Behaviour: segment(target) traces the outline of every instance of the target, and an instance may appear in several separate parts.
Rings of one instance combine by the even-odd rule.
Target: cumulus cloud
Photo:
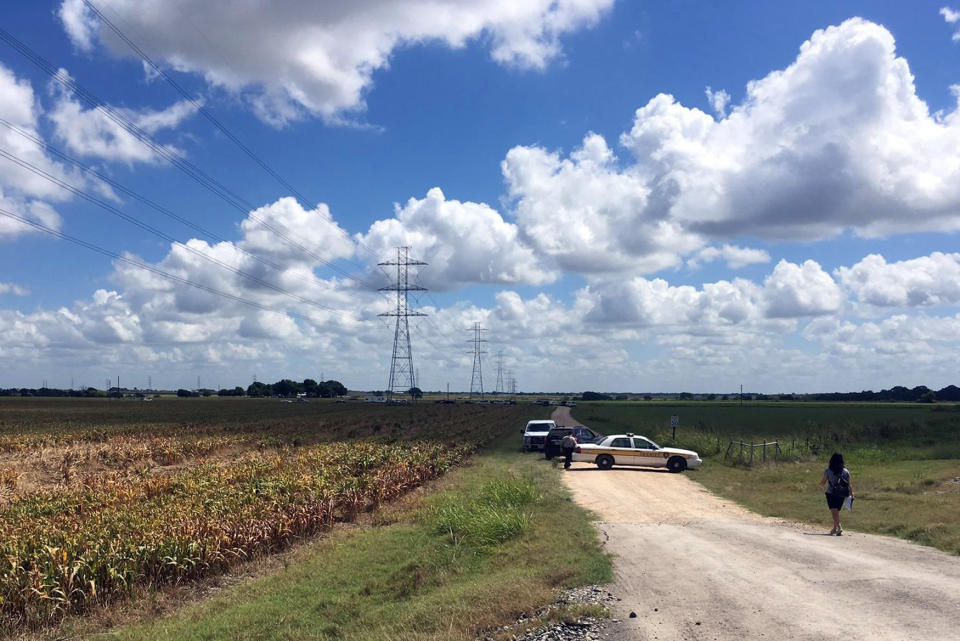
[[[560,40],[564,35],[595,24],[613,4],[613,0],[487,0],[465,3],[455,0],[364,0],[360,2],[315,2],[311,0],[212,3],[199,0],[100,0],[96,6],[113,22],[122,26],[147,54],[177,70],[202,74],[209,84],[247,95],[258,116],[276,126],[310,113],[334,120],[344,111],[362,109],[374,73],[388,66],[392,52],[400,46],[437,42],[451,48],[459,48],[476,39],[489,45],[491,58],[501,64],[528,69],[542,69],[561,54]],[[125,45],[97,20],[81,0],[64,0],[57,13],[74,46],[89,51],[100,40],[116,55],[131,55]],[[187,19],[196,29],[182,28]],[[197,39],[197,29],[205,35]]]
[[[17,78],[11,70],[0,64],[0,147],[7,153],[59,179],[78,178],[60,164],[53,161],[29,137],[39,138],[38,123],[41,109],[29,81]],[[52,183],[8,158],[0,157],[0,208],[20,216],[59,230],[61,218],[49,201],[58,202],[68,199],[69,194]],[[30,232],[34,229],[4,215],[0,220],[0,240]]]
[[[864,237],[960,229],[960,110],[932,114],[917,93],[907,61],[896,54],[894,39],[884,27],[858,18],[813,33],[791,65],[747,84],[744,100],[719,121],[698,109],[679,104],[672,96],[660,94],[636,111],[633,127],[619,138],[633,159],[619,160],[602,137],[592,133],[568,157],[536,146],[514,147],[501,165],[522,234],[540,251],[556,259],[563,268],[584,273],[626,270],[651,272],[678,265],[684,256],[701,249],[707,241],[747,236],[771,240],[827,240],[849,229]]]
[[[421,271],[424,285],[433,290],[454,289],[470,283],[499,284],[544,284],[557,279],[558,273],[544,266],[542,260],[520,239],[516,225],[506,222],[498,212],[485,204],[446,199],[441,189],[434,187],[422,199],[410,198],[405,205],[396,205],[394,218],[376,221],[361,241],[379,255],[390,256],[396,246],[409,246],[415,249],[415,257],[429,263],[429,267]]]
[[[697,268],[703,263],[707,263],[722,259],[730,269],[738,269],[753,264],[770,262],[771,258],[767,251],[753,248],[747,248],[725,244],[721,247],[707,247],[699,251],[691,258],[686,261],[689,268]]]
[[[100,158],[109,161],[128,163],[157,163],[163,161],[153,149],[118,124],[99,108],[85,108],[65,87],[51,80],[50,87],[55,102],[46,115],[53,122],[55,135],[65,143],[68,149],[81,156]],[[150,136],[164,130],[174,129],[197,111],[196,105],[188,101],[181,101],[161,110],[136,110],[121,108],[112,109],[121,117]],[[174,156],[182,155],[182,151],[173,145],[167,144],[162,146],[165,151]],[[69,78],[68,72],[62,69],[58,72],[62,77]]]
[[[946,254],[934,251],[931,255],[888,264],[882,255],[872,254],[850,267],[840,267],[835,272],[838,281],[855,295],[860,302],[882,307],[960,305],[960,253]]]
[[[726,116],[726,110],[731,98],[730,94],[724,90],[717,90],[715,91],[708,85],[705,90],[705,94],[712,109],[716,115],[722,118]]]
[[[787,318],[824,315],[837,312],[845,302],[846,298],[839,286],[815,261],[809,260],[800,265],[781,260],[764,282],[767,301],[767,313],[772,317]]]
[[[566,158],[538,147],[517,147],[510,150],[501,165],[515,215],[525,241],[542,253],[552,258],[564,270],[587,274],[628,270],[649,273],[680,264],[679,256],[699,248],[704,244],[702,238],[685,230],[677,223],[654,213],[649,203],[657,197],[649,183],[636,173],[618,171],[616,158],[601,136],[589,133],[580,148]]]
[[[948,24],[954,24],[960,21],[960,12],[947,7],[941,7],[940,13]],[[960,28],[952,36],[952,41],[960,41]]]

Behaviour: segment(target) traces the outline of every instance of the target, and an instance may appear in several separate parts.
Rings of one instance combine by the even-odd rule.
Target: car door
[[[584,427],[574,427],[573,430],[574,435],[579,444],[595,442],[597,435],[588,428]]]
[[[633,455],[636,465],[655,467],[664,467],[666,463],[663,453],[658,450],[652,443],[643,438],[637,437],[633,437]]]
[[[614,456],[615,464],[620,465],[635,465],[634,455],[634,451],[629,437],[618,437],[612,439],[609,444],[604,449]]]

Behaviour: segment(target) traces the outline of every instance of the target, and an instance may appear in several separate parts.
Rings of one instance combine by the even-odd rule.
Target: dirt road
[[[578,464],[563,476],[578,502],[598,514],[598,528],[614,558],[616,577],[614,592],[623,599],[609,638],[628,640],[791,640],[886,641],[914,639],[960,639],[960,558],[893,538],[847,532],[841,537],[826,536],[822,529],[759,517],[706,491],[690,478],[696,471],[677,475],[658,470],[620,469],[601,471],[592,465]],[[553,415],[558,424],[577,424],[562,407]]]

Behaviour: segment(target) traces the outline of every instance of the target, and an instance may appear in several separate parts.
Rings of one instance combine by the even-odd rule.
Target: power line
[[[75,244],[118,261],[150,272],[172,281],[199,289],[207,292],[260,310],[281,313],[312,323],[311,319],[297,312],[269,306],[172,274],[147,263],[135,260],[81,239],[69,235],[18,215],[0,207],[0,214],[55,237]],[[345,316],[344,312],[328,309],[332,313]]]
[[[290,237],[268,221],[254,214],[255,206],[251,203],[235,193],[191,162],[182,158],[165,147],[157,143],[143,130],[60,70],[6,30],[0,27],[0,38],[19,53],[32,62],[56,82],[67,89],[94,109],[99,111],[116,125],[145,145],[158,156],[162,158],[252,220],[262,225],[280,238],[290,246],[308,255],[343,276],[369,289],[377,289],[374,285],[360,279],[340,268]],[[347,233],[333,226],[345,235]]]
[[[90,0],[83,0],[85,5],[125,43],[135,53],[201,114],[233,143],[304,205],[308,205],[312,202],[304,196],[288,181],[244,143],[229,129],[207,109],[181,86],[176,80],[157,64],[130,38],[113,22],[106,17]],[[375,257],[376,253],[362,242],[351,239]]]
[[[69,184],[28,162],[0,148],[0,156],[42,177],[66,190],[114,215],[187,251],[201,258],[233,273],[274,291],[287,296],[301,303],[311,305],[327,311],[333,311],[325,305],[294,293],[235,267],[197,249],[179,241],[160,230],[120,210],[106,202],[89,194],[84,191]]]

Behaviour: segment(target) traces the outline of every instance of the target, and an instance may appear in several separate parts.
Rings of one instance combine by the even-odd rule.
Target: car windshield
[[[531,424],[526,427],[526,431],[531,432],[547,432],[551,429],[552,425],[548,424]]]

